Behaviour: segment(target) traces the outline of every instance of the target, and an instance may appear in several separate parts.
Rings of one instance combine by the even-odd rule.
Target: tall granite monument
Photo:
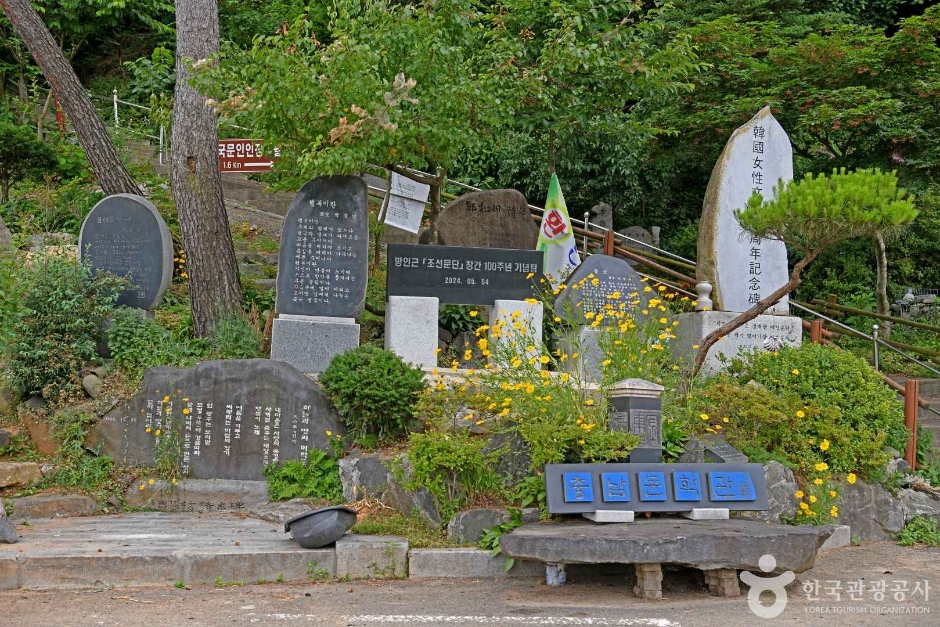
[[[788,136],[772,114],[769,107],[765,107],[747,123],[736,130],[729,139],[713,170],[706,192],[698,239],[697,279],[712,284],[715,309],[720,311],[743,312],[787,282],[788,274],[786,246],[781,241],[758,238],[743,230],[733,212],[744,208],[754,192],[768,199],[775,195],[774,188],[789,182],[793,176],[792,148]],[[785,296],[771,311],[778,313],[790,313]]]
[[[367,187],[361,178],[354,176],[332,176],[313,179],[304,185],[292,203],[283,227],[278,267],[276,309],[279,316],[273,324],[271,358],[289,363],[306,373],[318,373],[326,368],[334,356],[358,346],[359,326],[355,321],[364,308],[368,271],[368,212]]]
[[[167,225],[154,205],[144,197],[130,194],[116,194],[105,198],[95,205],[82,224],[79,239],[79,259],[88,262],[94,271],[111,273],[128,279],[129,285],[118,299],[117,304],[147,310],[155,308],[160,302],[172,279],[173,263],[173,240]]]

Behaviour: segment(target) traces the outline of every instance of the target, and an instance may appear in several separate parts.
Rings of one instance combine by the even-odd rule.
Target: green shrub
[[[263,357],[262,349],[263,339],[261,331],[255,326],[251,324],[247,317],[240,312],[234,312],[220,319],[213,327],[211,341],[216,355],[221,359],[246,359]]]
[[[35,259],[24,269],[18,291],[21,295],[20,306],[6,351],[8,384],[12,390],[24,395],[42,394],[46,399],[55,399],[80,387],[79,375],[83,365],[97,358],[97,342],[101,335],[102,322],[111,311],[124,281],[113,276],[101,275],[96,277],[88,266],[63,257],[52,256],[42,259]]]
[[[361,444],[375,436],[380,441],[389,441],[400,437],[409,432],[416,423],[416,405],[421,393],[426,387],[422,370],[405,364],[400,357],[391,352],[370,346],[363,346],[335,357],[319,379],[343,420],[353,441]]]
[[[917,517],[912,520],[907,525],[898,535],[898,543],[903,546],[916,546],[923,545],[936,547],[940,547],[940,529],[936,520],[926,517]]]
[[[203,340],[185,339],[169,331],[152,319],[142,317],[139,311],[120,307],[114,314],[107,332],[109,347],[116,366],[135,376],[139,376],[147,368],[164,365],[187,367],[192,365],[207,353],[208,346]]]
[[[887,444],[900,451],[904,450],[908,437],[903,418],[903,407],[896,394],[866,362],[851,354],[818,344],[806,344],[799,348],[787,347],[777,352],[758,353],[747,359],[735,361],[731,370],[741,384],[754,380],[775,394],[793,394],[806,403],[813,403],[827,412],[834,412],[832,419],[839,424],[851,429],[867,429],[887,435]]]
[[[408,461],[411,467],[411,480],[406,488],[412,490],[424,487],[435,497],[442,520],[449,520],[462,505],[477,498],[499,494],[502,488],[499,476],[492,471],[498,452],[484,452],[489,439],[471,436],[467,431],[463,430],[455,433],[434,432],[410,434],[408,449]]]
[[[264,475],[268,481],[269,495],[272,500],[277,501],[295,498],[319,498],[335,503],[342,502],[343,496],[337,461],[321,450],[315,449],[309,453],[306,466],[302,461],[292,460],[277,464],[268,465],[264,470]]]

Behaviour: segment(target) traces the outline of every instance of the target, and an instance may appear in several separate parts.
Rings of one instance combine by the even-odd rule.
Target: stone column
[[[636,578],[636,585],[634,588],[634,595],[640,598],[651,599],[662,599],[662,582],[663,576],[661,564],[657,563],[653,564],[635,564]]]
[[[725,597],[738,597],[741,593],[738,578],[738,572],[734,569],[715,569],[704,571],[709,593],[713,595]]]
[[[658,463],[662,461],[662,404],[661,397],[664,387],[654,383],[639,379],[626,379],[613,385],[610,391],[609,404],[609,429],[630,432],[640,437],[640,444],[631,452],[629,461],[633,463]]]
[[[503,330],[498,338],[491,337],[492,344],[501,343],[506,344],[516,340],[517,346],[515,351],[518,356],[525,361],[533,357],[540,357],[542,353],[543,306],[541,302],[530,303],[526,301],[508,300],[496,300],[490,311],[489,325],[491,335],[497,326],[501,326]],[[495,357],[491,360],[496,365],[505,366],[509,364],[499,363]],[[530,345],[535,350],[529,350]]]
[[[435,297],[390,296],[387,304],[385,322],[385,348],[396,353],[406,362],[419,367],[434,367],[437,363],[439,299]]]

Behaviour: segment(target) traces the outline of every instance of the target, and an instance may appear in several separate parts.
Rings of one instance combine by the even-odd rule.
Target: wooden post
[[[812,343],[817,344],[822,343],[823,327],[823,321],[818,319],[812,322],[810,328],[810,338]]]
[[[911,431],[905,452],[905,458],[912,470],[916,470],[917,430],[919,387],[919,381],[915,379],[908,379],[905,383],[904,393],[905,401],[905,426]]]
[[[614,256],[615,240],[613,231],[608,230],[604,232],[603,249],[603,254],[607,256]]]

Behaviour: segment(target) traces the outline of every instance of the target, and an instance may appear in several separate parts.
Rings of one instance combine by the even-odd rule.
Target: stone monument
[[[612,385],[609,395],[609,429],[629,432],[640,437],[640,443],[631,451],[629,462],[634,463],[657,463],[662,461],[662,404],[661,397],[664,387],[654,383],[639,379],[627,379]]]
[[[449,246],[535,250],[538,238],[538,228],[530,213],[526,199],[519,191],[511,189],[474,192],[464,195],[450,204],[441,213],[437,221],[438,243]]]
[[[757,238],[743,230],[733,213],[745,207],[752,194],[757,193],[769,199],[776,194],[776,189],[792,180],[793,171],[791,143],[786,133],[771,113],[770,108],[765,107],[747,123],[736,130],[729,139],[712,173],[705,197],[698,241],[697,287],[700,297],[699,311],[680,315],[676,333],[678,340],[671,345],[681,359],[689,358],[706,336],[751,307],[787,282],[789,278],[786,249],[782,241]],[[707,373],[715,373],[725,361],[744,351],[772,349],[786,344],[799,346],[802,341],[802,326],[799,318],[789,316],[788,298],[784,297],[770,310],[722,339],[710,350],[702,369]],[[715,311],[700,305],[710,299]]]
[[[173,242],[169,229],[155,206],[145,198],[130,194],[116,194],[105,198],[95,205],[82,224],[78,247],[80,260],[88,262],[94,271],[111,273],[128,279],[130,285],[119,297],[117,304],[146,310],[154,309],[160,302],[172,279],[173,265]]]
[[[590,222],[603,229],[608,230],[613,230],[613,208],[610,204],[604,203],[599,203],[592,208]]]
[[[328,366],[333,357],[358,346],[359,326],[355,321],[364,308],[368,271],[368,207],[366,186],[361,178],[354,176],[332,176],[313,179],[304,185],[292,203],[283,226],[279,256],[276,307],[279,316],[273,323],[271,358],[289,363],[306,373],[319,373]]]
[[[710,282],[714,288],[712,297],[719,311],[743,312],[788,281],[787,252],[783,242],[758,238],[743,230],[733,212],[744,208],[754,192],[768,198],[775,196],[775,187],[788,183],[793,177],[792,148],[787,134],[772,115],[769,107],[765,107],[747,123],[736,130],[729,139],[713,170],[706,192],[699,232],[698,247],[697,280]],[[785,296],[771,311],[783,314],[790,313]]]
[[[264,359],[208,361],[188,369],[161,367],[146,370],[140,393],[112,408],[95,427],[89,437],[88,445],[113,458],[119,466],[154,466],[158,458],[169,455],[177,462],[183,475],[199,479],[229,479],[262,480],[265,465],[290,460],[306,460],[311,449],[330,451],[329,438],[341,434],[343,430],[333,406],[316,383],[288,364]]]
[[[554,303],[555,312],[573,325],[569,337],[559,342],[559,348],[569,355],[579,352],[579,360],[569,359],[562,364],[570,372],[576,372],[582,381],[601,381],[603,352],[599,345],[599,337],[602,330],[592,325],[599,315],[603,316],[601,326],[607,326],[618,321],[616,314],[621,311],[631,316],[638,325],[644,323],[651,292],[647,292],[648,287],[628,263],[622,259],[597,254],[589,257],[579,265],[566,281],[566,285]]]

